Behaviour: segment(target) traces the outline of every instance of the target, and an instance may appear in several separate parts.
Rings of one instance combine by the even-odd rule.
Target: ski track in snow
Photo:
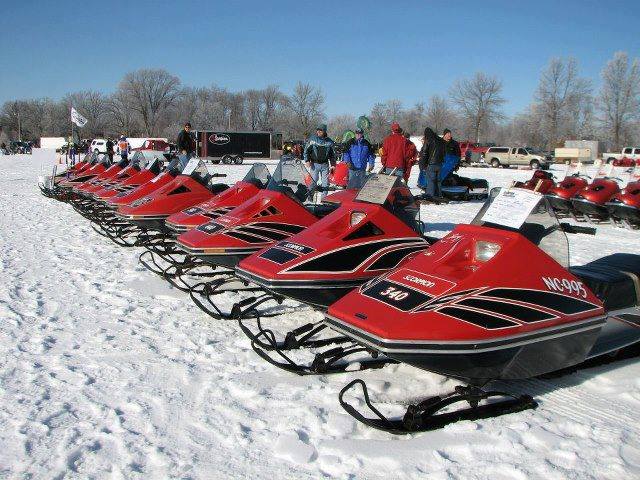
[[[234,322],[214,321],[192,304],[188,296],[174,289],[138,264],[139,249],[124,249],[97,235],[86,221],[69,206],[43,197],[35,185],[42,164],[47,171],[54,162],[54,153],[36,150],[33,156],[0,156],[0,361],[0,478],[297,478],[456,478],[475,479],[624,478],[640,476],[640,439],[636,413],[640,407],[640,364],[632,359],[549,380],[531,380],[501,386],[511,391],[533,394],[540,404],[537,410],[475,422],[461,422],[435,432],[399,437],[379,432],[358,424],[340,408],[336,394],[350,380],[360,377],[369,384],[373,400],[386,412],[399,411],[390,405],[406,404],[452,389],[456,382],[406,366],[392,366],[377,371],[314,377],[298,377],[271,366],[256,356]],[[571,262],[576,265],[616,251],[639,253],[640,233],[600,226],[596,237],[571,235]],[[474,217],[480,202],[422,206],[422,218],[437,236]],[[491,186],[508,185],[512,179],[529,179],[530,171],[469,168],[460,173],[488,178]],[[265,322],[283,331],[321,317],[307,309]],[[240,178],[249,167],[227,167],[230,183]],[[564,168],[553,167],[560,176]]]

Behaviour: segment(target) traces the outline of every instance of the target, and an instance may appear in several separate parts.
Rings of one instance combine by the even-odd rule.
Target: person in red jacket
[[[405,132],[404,136],[406,140],[407,144],[407,153],[406,168],[404,174],[404,179],[406,183],[408,183],[412,167],[417,163],[417,159],[418,153],[416,145],[410,140],[410,134]]]
[[[383,151],[381,159],[383,168],[381,173],[391,174],[392,172],[397,176],[403,178],[405,170],[407,169],[406,162],[408,157],[407,150],[407,142],[405,138],[402,134],[401,129],[398,123],[394,122],[391,126],[392,133],[383,140]]]

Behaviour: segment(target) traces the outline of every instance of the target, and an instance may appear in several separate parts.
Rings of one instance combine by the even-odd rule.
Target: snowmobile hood
[[[239,275],[248,275],[259,283],[287,282],[313,280],[348,280],[372,278],[396,266],[409,255],[428,247],[427,240],[382,205],[354,201],[352,193],[351,200],[343,194],[344,201],[339,208],[299,233],[241,261],[238,266]]]
[[[568,199],[575,195],[579,191],[583,189],[587,186],[588,182],[585,178],[573,176],[564,179],[555,186],[549,189],[547,193],[553,195],[560,197],[564,199]]]
[[[219,217],[214,221],[201,225],[178,236],[176,244],[185,251],[194,254],[210,253],[214,252],[224,254],[231,250],[256,251],[277,241],[283,240],[316,222],[318,218],[308,211],[303,204],[289,197],[286,193],[269,190],[262,190],[254,196],[226,214]]]
[[[147,177],[152,176],[152,178],[150,178],[132,191],[124,191],[119,193],[109,201],[110,203],[117,206],[127,205],[143,197],[144,197],[161,188],[173,181],[175,177],[171,172],[165,171],[155,177],[148,171],[146,170],[140,173],[145,175]]]
[[[366,338],[383,351],[389,344],[414,343],[427,343],[443,349],[457,342],[484,342],[563,325],[574,325],[603,315],[604,309],[599,299],[577,278],[520,233],[481,226],[459,225],[448,235],[425,251],[407,260],[399,268],[373,280],[347,295],[331,306],[328,311],[328,323],[360,341]],[[482,259],[479,252],[483,245],[489,245],[494,256]]]
[[[167,226],[177,231],[185,231],[190,228],[207,223],[229,212],[258,193],[261,189],[252,183],[240,181],[233,186],[210,199],[169,216],[166,221]]]
[[[611,198],[615,194],[619,192],[620,188],[618,184],[615,180],[606,178],[600,178],[593,181],[593,182],[578,192],[574,198],[578,200],[585,201],[597,204],[603,204]]]
[[[178,175],[174,180],[145,196],[134,201],[128,205],[121,206],[118,210],[118,215],[122,218],[130,219],[153,218],[166,218],[171,214],[208,199],[214,195],[211,190],[189,176],[183,175]]]

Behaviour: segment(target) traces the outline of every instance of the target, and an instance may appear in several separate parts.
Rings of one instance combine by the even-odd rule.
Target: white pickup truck
[[[612,163],[616,160],[620,160],[623,158],[627,158],[635,160],[640,159],[640,147],[626,147],[622,149],[621,153],[613,153],[607,152],[602,155],[603,160],[607,163]]]

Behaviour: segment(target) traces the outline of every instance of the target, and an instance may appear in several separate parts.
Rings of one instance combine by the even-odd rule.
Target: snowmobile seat
[[[640,255],[618,253],[601,258],[582,266],[569,268],[571,272],[583,281],[590,290],[603,301],[606,310],[609,311],[633,307],[640,304]]]
[[[220,183],[216,183],[216,184],[211,183],[209,186],[209,190],[214,194],[216,195],[228,189],[229,187],[228,185]]]
[[[326,216],[336,210],[341,204],[327,203],[313,204],[305,204],[305,208],[312,214],[318,218],[322,218]]]

